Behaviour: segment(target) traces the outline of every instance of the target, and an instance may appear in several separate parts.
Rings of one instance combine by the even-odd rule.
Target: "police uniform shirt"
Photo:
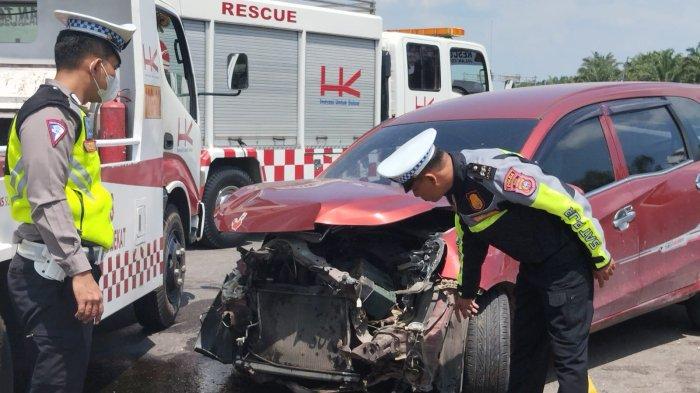
[[[69,277],[91,269],[90,263],[81,247],[81,240],[75,227],[71,211],[66,199],[65,190],[69,175],[69,162],[79,125],[75,117],[62,108],[50,106],[39,110],[26,118],[19,129],[23,160],[25,166],[26,194],[30,204],[33,224],[22,223],[15,232],[14,241],[17,243],[23,239],[30,241],[44,243],[52,256]],[[80,105],[70,90],[55,80],[47,79],[45,83],[54,86],[71,99],[75,104]]]

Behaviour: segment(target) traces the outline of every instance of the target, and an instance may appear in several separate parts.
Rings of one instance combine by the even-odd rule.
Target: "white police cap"
[[[66,30],[71,30],[80,32],[104,39],[111,44],[118,56],[121,51],[126,48],[131,40],[133,34],[136,30],[136,26],[132,24],[116,24],[91,16],[73,12],[61,10],[54,10],[55,17],[64,25]]]
[[[412,138],[401,146],[393,153],[378,165],[377,171],[381,176],[386,177],[402,185],[407,193],[411,189],[412,183],[415,178],[427,165],[435,153],[435,148],[434,143],[437,132],[434,128],[429,128]]]

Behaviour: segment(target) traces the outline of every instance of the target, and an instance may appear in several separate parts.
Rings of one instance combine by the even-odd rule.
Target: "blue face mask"
[[[109,75],[103,65],[104,64],[100,64],[105,76],[107,84],[106,88],[102,89],[99,84],[93,75],[93,80],[96,85],[98,95],[103,103],[112,100],[116,98],[119,90],[119,74],[117,73],[113,76]]]

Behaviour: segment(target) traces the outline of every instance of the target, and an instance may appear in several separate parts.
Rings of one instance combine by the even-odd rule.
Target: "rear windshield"
[[[36,1],[0,1],[0,43],[27,43],[32,42],[36,39],[38,26]]]
[[[397,147],[424,130],[432,127],[437,129],[436,146],[449,152],[458,152],[465,149],[494,148],[500,148],[512,151],[519,151],[525,142],[537,121],[532,119],[490,119],[486,120],[464,120],[415,123],[384,127],[354,146],[338,158],[320,177],[324,178],[355,179],[376,183],[389,184],[388,180],[379,177],[376,173],[376,167],[379,162],[395,151]]]

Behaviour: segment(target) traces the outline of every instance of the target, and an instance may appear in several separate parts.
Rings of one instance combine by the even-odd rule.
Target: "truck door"
[[[162,86],[162,122],[165,134],[164,145],[165,152],[177,154],[187,165],[194,179],[195,183],[199,188],[199,160],[202,142],[199,125],[197,124],[198,112],[196,89],[190,56],[183,28],[179,19],[166,10],[158,8],[156,16],[160,46],[159,50],[162,64],[161,71],[161,80],[167,81],[167,86]]]
[[[441,69],[440,62],[441,56],[439,47],[433,43],[423,42],[412,39],[405,42],[406,56],[406,71],[407,79],[404,84],[406,90],[404,107],[407,112],[432,104],[435,100],[439,98],[442,85],[441,80]]]

